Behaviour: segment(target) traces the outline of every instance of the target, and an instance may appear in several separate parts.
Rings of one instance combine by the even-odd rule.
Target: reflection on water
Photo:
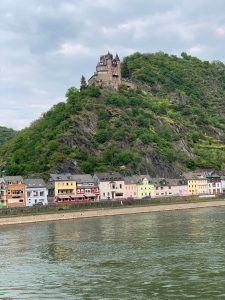
[[[180,299],[191,298],[200,299],[225,298],[225,233],[224,229],[225,221],[225,208],[206,209],[157,213],[64,221],[25,225],[1,227],[0,264],[0,299]]]

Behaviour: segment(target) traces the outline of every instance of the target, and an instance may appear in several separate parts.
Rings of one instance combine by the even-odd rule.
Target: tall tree
[[[80,83],[81,83],[80,88],[81,89],[85,89],[87,86],[86,78],[82,75]]]
[[[128,67],[127,60],[124,60],[121,67],[121,73],[123,78],[129,78],[130,76],[130,71]]]

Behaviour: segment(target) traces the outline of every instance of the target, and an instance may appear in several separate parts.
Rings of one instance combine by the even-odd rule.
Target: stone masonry
[[[108,54],[100,56],[100,60],[97,65],[96,67],[96,71],[92,77],[88,80],[88,85],[94,85],[99,86],[103,88],[108,88],[113,90],[117,90],[120,84],[124,84],[128,87],[131,88],[135,88],[135,84],[131,82],[127,79],[122,79],[121,74],[121,63],[118,54],[116,54],[115,59],[112,54],[108,52]]]

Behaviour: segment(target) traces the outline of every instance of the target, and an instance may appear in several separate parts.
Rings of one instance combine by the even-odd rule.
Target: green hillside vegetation
[[[150,54],[136,53],[124,59],[122,70],[123,75],[138,83],[138,90],[128,90],[125,86],[121,86],[118,92],[112,92],[94,87],[83,88],[79,91],[73,87],[66,92],[67,100],[56,105],[28,128],[19,132],[0,149],[0,168],[10,175],[46,174],[50,172],[81,172],[90,173],[102,171],[119,170],[128,173],[148,172],[153,176],[179,176],[183,170],[201,168],[214,168],[218,170],[223,170],[225,161],[225,109],[224,105],[225,93],[225,67],[222,63],[217,61],[210,63],[182,53],[180,58],[162,53]]]
[[[12,137],[15,133],[16,132],[12,129],[0,126],[0,146],[2,145]]]

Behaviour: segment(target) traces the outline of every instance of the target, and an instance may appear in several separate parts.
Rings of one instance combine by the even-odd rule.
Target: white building
[[[225,176],[221,176],[221,185],[222,193],[225,193]]]
[[[94,175],[98,183],[100,194],[100,199],[103,200],[123,199],[125,198],[125,185],[123,177],[118,173],[99,173]]]
[[[206,172],[205,175],[207,179],[208,183],[208,193],[211,194],[218,195],[223,193],[222,185],[221,176],[220,176],[214,172]]]
[[[43,179],[25,179],[24,182],[26,186],[26,206],[33,206],[33,205],[42,203],[43,205],[47,205],[48,203],[48,198],[47,200],[48,192],[47,187]]]

